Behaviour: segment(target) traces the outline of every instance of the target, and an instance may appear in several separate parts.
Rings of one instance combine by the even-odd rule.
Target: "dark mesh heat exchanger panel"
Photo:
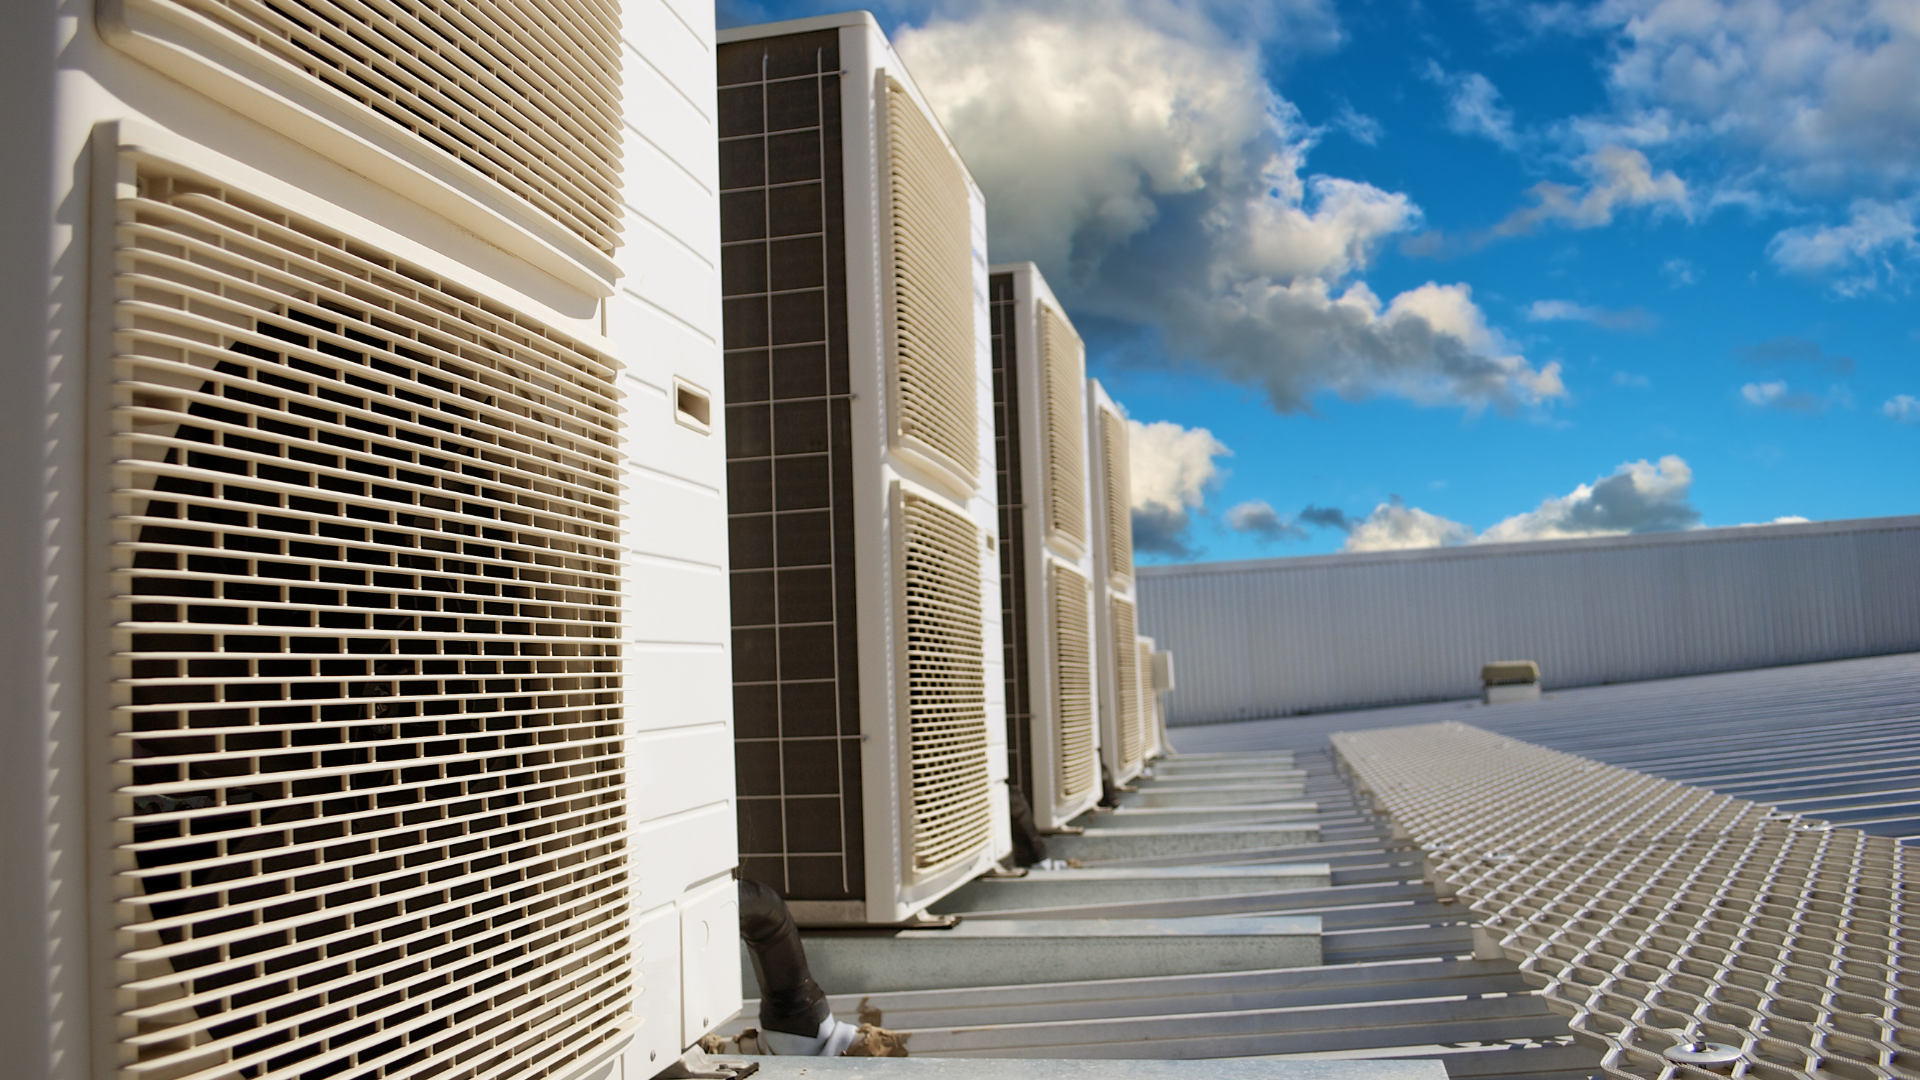
[[[245,196],[142,165],[137,196],[119,204],[112,398],[111,788],[100,795],[115,827],[116,1054],[120,1076],[177,1080],[254,1077],[544,1077],[581,1063],[633,1023],[619,653],[617,411],[608,361],[502,307],[364,245]]]
[[[1030,801],[1036,796],[1032,771],[1031,678],[1027,624],[1026,547],[1022,474],[1022,433],[1019,414],[1019,361],[1015,323],[1019,313],[1012,273],[991,274],[988,286],[994,404],[1002,632],[1009,777]]]
[[[130,9],[145,9],[158,17],[202,27],[210,23],[240,38],[495,182],[606,253],[615,249],[620,229],[621,56],[619,3],[611,0],[276,0],[127,0]]]
[[[982,849],[989,841],[991,792],[987,755],[988,738],[979,533],[972,521],[930,500],[906,494],[901,509],[902,550],[901,589],[903,594],[914,870],[932,871],[959,861]]]

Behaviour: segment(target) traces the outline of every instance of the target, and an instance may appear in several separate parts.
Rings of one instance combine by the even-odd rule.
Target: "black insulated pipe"
[[[747,944],[760,990],[759,1022],[762,1029],[814,1039],[832,1014],[826,994],[811,976],[800,937],[789,909],[777,891],[757,881],[742,879],[738,883],[741,936]]]
[[[1023,792],[1019,788],[1009,784],[1010,821],[1012,836],[1012,854],[1015,865],[1022,867],[1033,867],[1046,859],[1046,845],[1037,828],[1037,823],[1030,804]]]

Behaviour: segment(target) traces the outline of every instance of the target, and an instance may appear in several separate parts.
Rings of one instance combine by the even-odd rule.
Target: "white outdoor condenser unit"
[[[1153,718],[1153,728],[1157,744],[1156,754],[1163,756],[1173,753],[1166,730],[1166,706],[1165,695],[1175,688],[1173,657],[1171,651],[1155,649],[1153,639],[1147,638],[1146,642],[1150,652],[1150,665],[1148,669],[1154,709]]]
[[[51,302],[66,343],[86,341],[84,409],[50,411],[49,434],[87,449],[85,579],[59,582],[84,676],[71,712],[89,716],[84,775],[49,773],[79,865],[91,869],[88,990],[48,1004],[55,1030],[86,1033],[94,1060],[124,1079],[324,1078],[649,1076],[739,1009],[726,582],[723,429],[711,403],[721,379],[713,175],[710,44],[656,0],[385,0],[381,3],[102,0],[99,30],[64,43],[58,105],[56,219],[74,229]],[[660,71],[702,73],[676,87]]]
[[[722,32],[718,58],[734,679],[742,873],[782,892],[802,924],[902,923],[1009,852],[1005,742],[983,201],[970,176],[871,16],[855,13]]]
[[[1139,774],[1147,759],[1149,749],[1137,642],[1138,622],[1134,582],[1128,428],[1125,414],[1095,379],[1086,384],[1089,447],[1096,500],[1094,558],[1098,602],[1096,619],[1100,669],[1098,674],[1101,759],[1114,783],[1123,784]]]
[[[994,267],[988,284],[992,318],[1004,642],[1010,782],[1024,791],[1041,831],[1057,830],[1096,804],[1101,796],[1096,715],[1095,571],[1086,423],[1084,345],[1037,268],[1030,262]]]

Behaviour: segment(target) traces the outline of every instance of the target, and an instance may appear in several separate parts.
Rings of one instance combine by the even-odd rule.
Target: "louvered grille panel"
[[[930,119],[901,87],[890,82],[887,96],[888,160],[891,221],[891,309],[898,388],[899,434],[939,457],[969,488],[978,487],[978,394],[974,345],[974,298],[969,190],[961,165],[942,140]]]
[[[1061,315],[1050,307],[1042,304],[1040,321],[1045,366],[1048,505],[1048,532],[1069,539],[1078,551],[1085,551],[1087,494],[1086,490],[1083,361],[1083,343]]]
[[[1055,563],[1051,568],[1051,637],[1053,646],[1056,765],[1056,789],[1061,801],[1087,791],[1097,780],[1097,765],[1094,754],[1094,710],[1091,674],[1090,582],[1082,575]]]
[[[1117,719],[1121,765],[1130,768],[1141,760],[1143,749],[1143,731],[1138,662],[1136,612],[1132,602],[1114,597],[1110,601],[1111,623],[1114,642]]]
[[[929,500],[906,494],[902,502],[904,615],[909,725],[914,867],[919,871],[937,870],[978,850],[989,841],[990,820],[983,620],[978,531],[970,520]]]
[[[580,1063],[633,1023],[619,641],[618,413],[607,360],[491,302],[253,199],[141,165],[136,196],[119,204],[112,397],[112,790],[104,796],[116,829],[118,1065],[121,1077],[184,1080],[245,1077],[545,1077]]]
[[[508,190],[602,251],[613,252],[620,232],[621,54],[619,4],[613,0],[464,0],[457,4],[412,0],[130,0],[130,6],[190,13],[218,25],[400,127]]]
[[[1140,742],[1143,754],[1153,745],[1156,736],[1157,706],[1158,695],[1154,692],[1152,674],[1152,648],[1143,641],[1139,641],[1136,646],[1136,677],[1139,690]]]
[[[1125,419],[1117,411],[1103,408],[1100,412],[1105,487],[1104,491],[1109,575],[1114,579],[1130,581],[1133,575],[1133,544],[1131,532],[1129,442]]]

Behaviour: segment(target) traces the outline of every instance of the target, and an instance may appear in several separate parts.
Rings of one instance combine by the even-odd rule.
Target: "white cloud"
[[[1760,408],[1817,415],[1834,406],[1852,406],[1852,398],[1842,386],[1833,386],[1825,396],[1817,395],[1807,391],[1793,391],[1785,380],[1743,384],[1740,391],[1741,397],[1747,404]]]
[[[1829,189],[1844,182],[1895,183],[1920,175],[1920,17],[1911,3],[1900,0],[1607,0],[1592,10],[1594,21],[1621,34],[1609,77],[1623,120],[1651,116],[1676,133],[1753,155],[1802,191]]]
[[[1307,534],[1305,529],[1295,522],[1282,516],[1266,501],[1257,499],[1237,504],[1228,510],[1224,518],[1226,525],[1234,531],[1252,534],[1267,542],[1304,538]]]
[[[1691,261],[1683,258],[1672,258],[1663,263],[1661,271],[1671,287],[1677,289],[1698,283],[1701,273]]]
[[[1370,515],[1353,523],[1341,551],[1356,552],[1402,550],[1460,545],[1471,540],[1474,532],[1467,526],[1406,505],[1397,496],[1390,501],[1378,504]]]
[[[1534,510],[1508,518],[1485,530],[1474,542],[1511,542],[1661,531],[1693,527],[1699,523],[1700,513],[1690,504],[1691,469],[1681,457],[1669,455],[1652,464],[1644,460],[1622,464],[1610,474],[1590,484],[1581,484],[1566,496],[1547,498]]]
[[[1343,102],[1330,123],[1333,127],[1343,132],[1355,141],[1370,147],[1376,146],[1384,134],[1384,129],[1378,120],[1355,110],[1350,103]]]
[[[1511,110],[1502,104],[1499,90],[1485,76],[1475,72],[1448,73],[1437,62],[1429,60],[1423,73],[1426,79],[1447,92],[1447,126],[1450,131],[1464,136],[1485,138],[1507,149],[1513,149],[1517,143]]]
[[[1908,424],[1920,424],[1920,399],[1912,395],[1900,394],[1884,402],[1881,410],[1883,414],[1896,422]]]
[[[1686,184],[1671,170],[1656,174],[1646,155],[1640,150],[1617,144],[1603,145],[1579,159],[1575,164],[1589,178],[1583,188],[1543,181],[1532,188],[1533,205],[1517,210],[1492,230],[1495,237],[1530,234],[1545,224],[1560,224],[1573,229],[1588,229],[1610,225],[1618,209],[1634,207],[1669,208],[1691,218],[1691,200]]]
[[[1612,384],[1618,387],[1637,389],[1647,389],[1651,386],[1649,377],[1643,374],[1620,371],[1615,371],[1612,376]]]
[[[1075,4],[986,0],[961,17],[940,18],[898,32],[895,42],[988,196],[991,242],[997,259],[1034,259],[1066,301],[1077,309],[1158,330],[1173,352],[1202,360],[1232,379],[1262,387],[1278,410],[1303,410],[1313,394],[1331,389],[1353,397],[1382,392],[1473,407],[1532,405],[1563,394],[1556,369],[1537,369],[1489,328],[1465,285],[1428,285],[1383,304],[1358,278],[1383,240],[1417,226],[1420,210],[1403,194],[1340,178],[1302,175],[1315,133],[1266,82],[1258,40],[1228,35],[1203,8],[1156,0],[1090,0]]]
[[[1847,273],[1835,286],[1844,293],[1854,293],[1875,287],[1883,276],[1896,276],[1900,263],[1920,253],[1920,223],[1916,223],[1916,211],[1920,211],[1920,200],[1912,199],[1891,203],[1865,199],[1852,203],[1849,220],[1841,225],[1797,227],[1779,232],[1768,246],[1768,255],[1782,269],[1802,274]]]
[[[1652,314],[1638,307],[1621,310],[1611,310],[1564,300],[1536,300],[1529,305],[1525,313],[1529,321],[1540,322],[1569,321],[1587,322],[1605,329],[1620,330],[1648,330],[1658,322]]]
[[[1205,428],[1189,429],[1164,420],[1148,424],[1129,419],[1129,462],[1131,470],[1131,502],[1135,547],[1142,551],[1179,556],[1194,554],[1187,539],[1193,512],[1203,507],[1206,492],[1221,476],[1215,459],[1232,453]]]

